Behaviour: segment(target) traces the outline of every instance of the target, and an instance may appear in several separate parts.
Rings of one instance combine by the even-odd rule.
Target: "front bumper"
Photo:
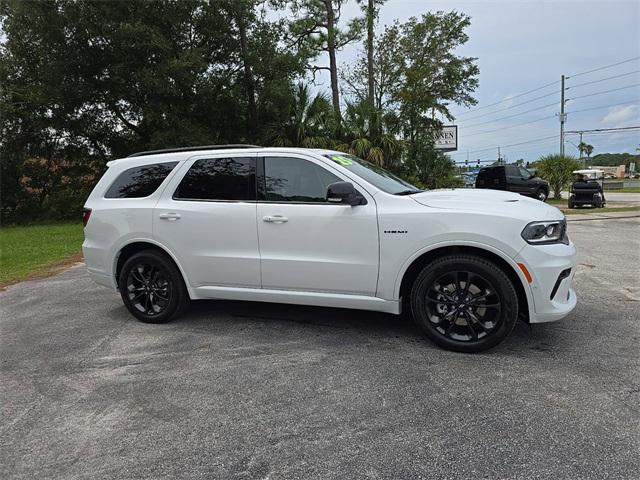
[[[529,323],[541,323],[559,320],[571,313],[577,304],[577,296],[571,285],[576,269],[576,250],[574,245],[571,241],[568,246],[564,244],[542,245],[528,245],[522,249],[515,259],[517,263],[523,263],[531,274],[532,280],[529,286],[533,302],[529,306]],[[565,271],[571,269],[567,276]]]

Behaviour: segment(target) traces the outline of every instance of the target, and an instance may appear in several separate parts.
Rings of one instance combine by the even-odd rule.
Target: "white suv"
[[[439,345],[452,350],[471,352],[494,347],[510,333],[519,317],[532,323],[558,320],[570,313],[576,305],[576,294],[570,287],[576,264],[576,249],[567,236],[564,215],[555,207],[509,192],[469,189],[421,191],[388,172],[351,155],[328,150],[231,145],[144,152],[113,161],[86,201],[84,255],[89,273],[96,282],[119,290],[127,309],[140,320],[155,323],[165,322],[180,313],[191,299],[226,299],[313,305],[381,311],[399,315],[405,305],[425,334]]]

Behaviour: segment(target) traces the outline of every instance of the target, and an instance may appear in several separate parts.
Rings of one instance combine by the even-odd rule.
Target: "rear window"
[[[232,158],[221,158],[197,160],[191,167],[182,180],[174,194],[174,199],[183,200],[214,200],[229,201],[256,200],[256,158],[234,157]]]
[[[106,192],[105,198],[140,198],[149,196],[155,192],[178,162],[168,162],[164,163],[145,165],[131,168],[124,171],[120,174]]]

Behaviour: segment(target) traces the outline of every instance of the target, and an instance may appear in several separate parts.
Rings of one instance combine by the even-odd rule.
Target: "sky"
[[[452,106],[459,132],[458,151],[451,155],[455,161],[465,161],[468,149],[470,161],[497,159],[497,146],[507,160],[534,160],[545,154],[558,152],[560,147],[559,132],[560,76],[567,75],[565,97],[567,114],[566,131],[609,128],[640,125],[640,57],[640,32],[640,1],[615,0],[591,1],[568,0],[548,1],[468,1],[388,0],[381,8],[378,26],[378,32],[396,19],[403,21],[427,11],[455,11],[467,13],[471,18],[468,43],[459,49],[458,54],[478,58],[480,84],[475,94],[479,104],[469,109]],[[583,141],[594,146],[593,154],[609,152],[634,152],[640,145],[640,129],[619,133],[584,133]],[[339,55],[338,63],[350,63],[364,46],[360,44],[347,46]],[[565,152],[577,156],[578,134],[566,134]],[[360,14],[359,7],[353,0],[343,7],[342,21]],[[634,60],[590,73],[582,73],[634,58]],[[330,85],[327,77],[317,77],[323,87]],[[539,90],[518,97],[534,88]]]

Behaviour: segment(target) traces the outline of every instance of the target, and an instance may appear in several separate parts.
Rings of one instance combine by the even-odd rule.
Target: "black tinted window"
[[[173,198],[182,199],[205,200],[255,200],[256,196],[255,187],[256,163],[255,158],[221,158],[197,160],[191,167],[176,190]]]
[[[516,177],[520,177],[520,172],[517,166],[511,165],[505,167],[507,176]]]
[[[325,202],[328,185],[342,180],[322,167],[303,159],[289,158],[267,157],[265,163],[266,201],[314,202]]]
[[[105,195],[106,198],[139,198],[148,196],[155,192],[163,181],[175,166],[177,162],[146,165],[132,168],[121,173],[107,191]]]

